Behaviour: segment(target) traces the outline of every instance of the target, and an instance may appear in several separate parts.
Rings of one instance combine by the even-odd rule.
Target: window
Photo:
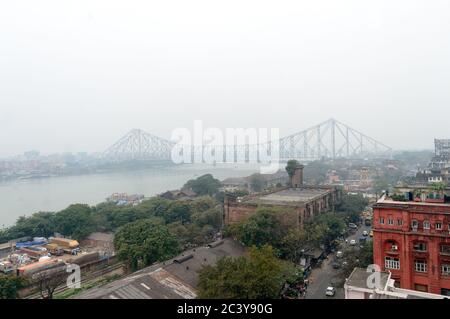
[[[450,276],[450,264],[442,264],[441,267],[441,274],[444,276]]]
[[[427,220],[426,219],[423,223],[423,228],[426,229],[430,229],[430,222]]]
[[[385,267],[386,269],[390,269],[399,270],[400,268],[400,260],[397,258],[389,257],[385,257]]]
[[[397,221],[397,225],[400,226],[404,225],[403,224],[403,220],[402,219],[398,219]]]
[[[436,226],[436,230],[442,230],[442,223],[438,222],[434,225]]]
[[[415,284],[415,290],[417,291],[424,292],[428,292],[428,286],[425,285]]]
[[[394,225],[394,220],[392,219],[388,219],[388,225]]]
[[[384,224],[384,218],[380,218],[379,221],[380,224]]]
[[[416,251],[424,252],[427,251],[427,244],[423,242],[418,242],[420,243],[415,243],[413,246],[413,250]]]
[[[427,271],[427,262],[424,260],[415,260],[414,264],[416,273],[417,272],[426,273]]]
[[[450,255],[450,245],[441,245],[440,252],[443,254]]]
[[[417,220],[413,220],[412,223],[412,228],[416,230],[417,230],[417,229],[419,225],[418,221]]]

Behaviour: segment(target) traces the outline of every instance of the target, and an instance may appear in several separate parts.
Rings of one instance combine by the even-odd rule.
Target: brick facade
[[[442,204],[386,201],[380,200],[374,207],[374,219],[373,224],[374,238],[374,262],[384,271],[390,271],[397,286],[402,288],[423,291],[438,294],[450,294],[450,273],[446,272],[446,265],[450,266],[450,208],[450,204]]]

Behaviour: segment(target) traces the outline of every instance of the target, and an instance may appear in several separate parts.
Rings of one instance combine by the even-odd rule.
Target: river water
[[[27,216],[39,211],[57,211],[65,208],[71,204],[78,203],[93,205],[102,202],[110,195],[114,193],[143,194],[148,197],[170,190],[182,187],[187,180],[198,177],[209,172],[216,178],[222,180],[229,177],[238,177],[247,176],[258,171],[258,167],[247,165],[238,166],[225,164],[216,166],[198,165],[186,165],[109,173],[72,176],[66,176],[27,180],[13,181],[0,183],[0,228],[12,225],[19,216]]]

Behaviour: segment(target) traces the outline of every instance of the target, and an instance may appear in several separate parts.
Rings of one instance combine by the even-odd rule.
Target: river
[[[161,168],[125,171],[111,173],[56,177],[28,180],[12,181],[0,183],[0,228],[13,225],[19,216],[28,216],[35,212],[42,211],[57,211],[65,208],[71,204],[80,203],[94,205],[104,201],[106,197],[114,193],[143,194],[148,197],[170,190],[182,187],[187,180],[209,173],[221,180],[230,177],[238,177],[247,176],[258,171],[258,167],[247,165],[236,166],[223,164],[218,166],[202,165],[184,165]]]

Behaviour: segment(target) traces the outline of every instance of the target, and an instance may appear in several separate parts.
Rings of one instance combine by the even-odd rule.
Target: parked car
[[[334,287],[328,287],[326,290],[326,296],[331,297],[333,297],[335,295],[335,291],[336,292]]]
[[[332,268],[335,269],[340,269],[340,267],[341,267],[339,263],[335,262],[332,264]]]
[[[357,225],[353,223],[349,223],[348,227],[351,229],[356,229],[359,227]]]
[[[338,251],[336,254],[337,259],[338,258],[342,258],[343,256],[343,252],[342,251]]]
[[[369,235],[368,231],[363,231],[362,235],[366,237]]]
[[[356,240],[352,239],[351,241],[350,239],[350,244],[351,246],[355,246],[357,244]]]

